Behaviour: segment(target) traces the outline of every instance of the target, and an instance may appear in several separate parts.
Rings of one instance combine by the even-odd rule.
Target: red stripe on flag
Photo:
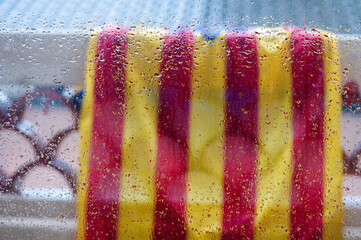
[[[165,36],[164,45],[162,51],[161,73],[159,93],[158,136],[158,145],[156,171],[156,195],[155,218],[155,226],[154,235],[155,239],[185,239],[186,235],[186,177],[188,162],[188,141],[191,81],[191,74],[194,42],[192,33],[188,32],[183,32]]]
[[[88,194],[86,224],[86,239],[115,239],[117,235],[117,225],[119,201],[122,151],[123,127],[125,108],[125,81],[126,75],[125,71],[127,42],[126,30],[109,30],[101,33],[98,40],[97,61],[97,66],[95,74],[93,121],[93,130],[91,156],[89,166]]]
[[[291,46],[293,81],[293,165],[294,168],[292,178],[291,195],[291,239],[322,239],[323,189],[323,184],[324,148],[323,144],[324,112],[325,108],[324,103],[324,80],[323,61],[322,38],[303,31],[296,31],[291,36]]]
[[[255,37],[245,35],[227,35],[227,71],[226,94],[226,122],[225,151],[224,174],[224,199],[223,220],[222,239],[252,239],[253,235],[256,189],[257,140],[258,136],[258,67],[257,42]]]

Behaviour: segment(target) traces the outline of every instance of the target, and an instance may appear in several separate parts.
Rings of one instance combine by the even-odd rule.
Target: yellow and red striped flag
[[[101,32],[90,38],[86,71],[86,93],[80,121],[81,141],[81,157],[78,188],[78,239],[321,239],[342,238],[342,215],[341,189],[342,163],[340,141],[340,71],[337,41],[332,34],[316,30],[308,31],[294,28],[278,29],[254,29],[224,32],[212,41],[193,31],[168,32],[157,29],[133,29],[113,28]]]

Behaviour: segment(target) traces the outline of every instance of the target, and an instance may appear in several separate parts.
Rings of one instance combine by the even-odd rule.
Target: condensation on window
[[[360,66],[361,44],[361,2],[348,0],[281,0],[277,1],[263,0],[207,0],[72,1],[11,0],[0,3],[0,239],[222,239],[338,238],[361,239],[361,94]]]

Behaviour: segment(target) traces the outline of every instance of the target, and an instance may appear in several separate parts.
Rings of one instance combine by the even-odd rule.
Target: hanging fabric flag
[[[315,30],[310,31],[293,28],[279,29],[253,29],[223,32],[211,40],[192,30],[170,32],[148,28],[134,29],[114,28],[101,31],[90,38],[86,66],[85,97],[80,118],[81,156],[78,187],[78,239],[319,239],[342,238],[342,220],[343,214],[341,196],[342,160],[340,142],[340,122],[341,100],[339,55],[336,37],[329,33]]]

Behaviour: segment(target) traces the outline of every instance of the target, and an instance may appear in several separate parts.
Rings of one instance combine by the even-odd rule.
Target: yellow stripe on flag
[[[118,228],[118,239],[151,239],[153,232],[154,205],[155,193],[154,180],[156,157],[157,105],[158,103],[157,99],[158,93],[157,89],[160,67],[161,48],[163,33],[158,30],[146,29],[148,30],[138,30],[129,32],[127,57],[128,61],[126,82],[127,84],[127,104],[124,131],[123,151],[120,199],[120,206]]]
[[[257,170],[257,185],[255,227],[255,239],[288,239],[290,230],[290,206],[291,160],[292,138],[292,115],[291,106],[292,90],[291,61],[289,46],[289,33],[282,29],[269,29],[259,31],[258,40],[259,72],[259,159]]]
[[[197,36],[194,48],[192,83],[192,96],[190,117],[189,144],[189,160],[187,186],[187,205],[188,239],[219,239],[222,227],[223,178],[223,163],[224,109],[224,90],[226,70],[226,65],[224,36],[222,35],[213,41],[207,41],[201,36]]]
[[[97,36],[90,36],[89,41],[87,52],[87,59],[85,71],[85,97],[82,105],[80,119],[80,156],[80,160],[78,176],[77,197],[77,224],[78,222],[77,231],[77,239],[85,239],[86,215],[86,208],[88,187],[87,186],[89,161],[90,157],[91,149],[90,150],[91,145],[93,121],[93,108],[94,86],[95,70],[96,64],[97,40]]]
[[[324,203],[323,226],[323,239],[342,239],[342,223],[343,215],[341,181],[343,173],[342,168],[343,168],[341,144],[340,141],[340,127],[341,105],[340,69],[338,42],[336,38],[333,34],[325,32],[320,32],[323,34],[324,52],[325,86],[325,139],[324,143],[325,149],[324,174],[324,182],[325,186],[324,191]]]

